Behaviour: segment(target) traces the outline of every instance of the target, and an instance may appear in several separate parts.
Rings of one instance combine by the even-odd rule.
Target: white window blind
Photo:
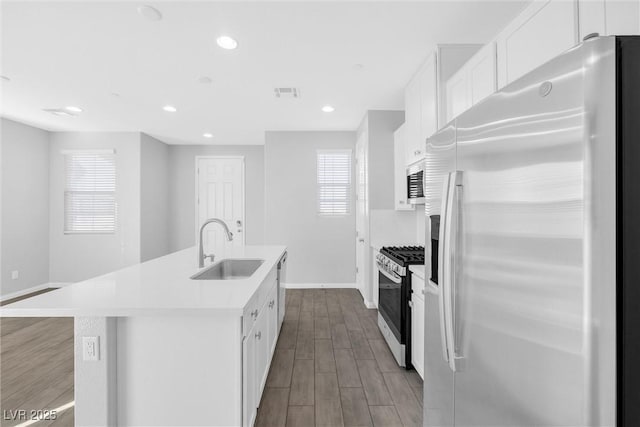
[[[65,233],[114,233],[116,228],[116,200],[115,196],[116,184],[115,155],[113,150],[88,151],[79,150],[77,151],[63,151],[65,162],[64,226]]]
[[[346,215],[350,213],[351,190],[351,168],[352,166],[350,150],[319,150],[317,154],[317,181],[318,213],[321,215]]]

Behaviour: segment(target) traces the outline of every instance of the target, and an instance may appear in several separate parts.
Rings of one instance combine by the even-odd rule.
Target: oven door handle
[[[389,279],[395,283],[397,284],[401,284],[402,282],[402,278],[386,271],[379,261],[376,262],[378,270],[378,271],[384,275]]]

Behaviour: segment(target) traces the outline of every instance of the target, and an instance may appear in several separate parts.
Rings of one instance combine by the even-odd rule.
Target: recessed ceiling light
[[[2,75],[0,77],[3,81],[9,82],[12,80],[9,77]]]
[[[150,21],[154,21],[154,22],[162,20],[162,16],[161,12],[157,9],[151,6],[147,5],[137,7],[138,14]]]
[[[212,83],[212,79],[211,78],[206,76],[203,76],[199,78],[198,81],[200,84],[210,84]]]
[[[203,137],[208,138],[213,138],[213,134],[211,133],[207,133],[209,132],[205,133],[204,132]]]
[[[43,112],[44,111],[57,116],[75,117],[78,115],[76,114],[61,108],[51,108],[49,109],[43,109]]]
[[[163,108],[164,111],[169,112],[176,112],[177,110],[177,108],[171,105],[165,105]]]
[[[81,113],[84,111],[80,108],[75,106],[66,106],[64,109],[70,112],[75,113]]]
[[[231,50],[235,49],[238,47],[238,43],[236,40],[229,36],[219,36],[216,41],[218,45],[219,46],[224,49]]]
[[[326,113],[329,113],[335,111],[335,108],[333,106],[329,105],[326,105],[322,107],[322,111]]]

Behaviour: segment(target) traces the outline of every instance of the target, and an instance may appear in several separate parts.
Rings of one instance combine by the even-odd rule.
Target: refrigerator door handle
[[[447,263],[445,263],[446,255],[448,249],[447,244],[448,240],[445,231],[448,218],[448,205],[450,186],[450,177],[448,176],[444,180],[442,193],[441,216],[441,221],[439,230],[438,249],[439,256],[438,259],[438,267],[439,287],[438,292],[439,318],[441,341],[443,355],[443,359],[449,364],[449,346],[447,340],[447,326],[446,321],[447,317],[445,299],[445,295],[448,284],[448,272],[446,268]]]
[[[448,361],[451,370],[455,372],[457,370],[456,361],[456,354],[455,331],[456,326],[455,317],[455,296],[457,281],[457,267],[456,263],[458,250],[459,199],[458,195],[462,185],[462,172],[456,171],[449,174],[448,179],[445,217],[444,232],[444,244],[445,250],[443,257],[444,286],[442,291],[445,317],[444,326],[447,347]]]

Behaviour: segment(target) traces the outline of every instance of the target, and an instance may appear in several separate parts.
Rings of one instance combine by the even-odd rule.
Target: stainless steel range
[[[383,247],[376,257],[376,261],[379,274],[379,304],[378,325],[394,356],[399,365],[408,369],[412,368],[410,355],[411,350],[410,335],[411,337],[410,312],[409,304],[411,289],[410,275],[408,271],[408,265],[424,264],[425,249],[421,246],[404,246],[400,247]]]

